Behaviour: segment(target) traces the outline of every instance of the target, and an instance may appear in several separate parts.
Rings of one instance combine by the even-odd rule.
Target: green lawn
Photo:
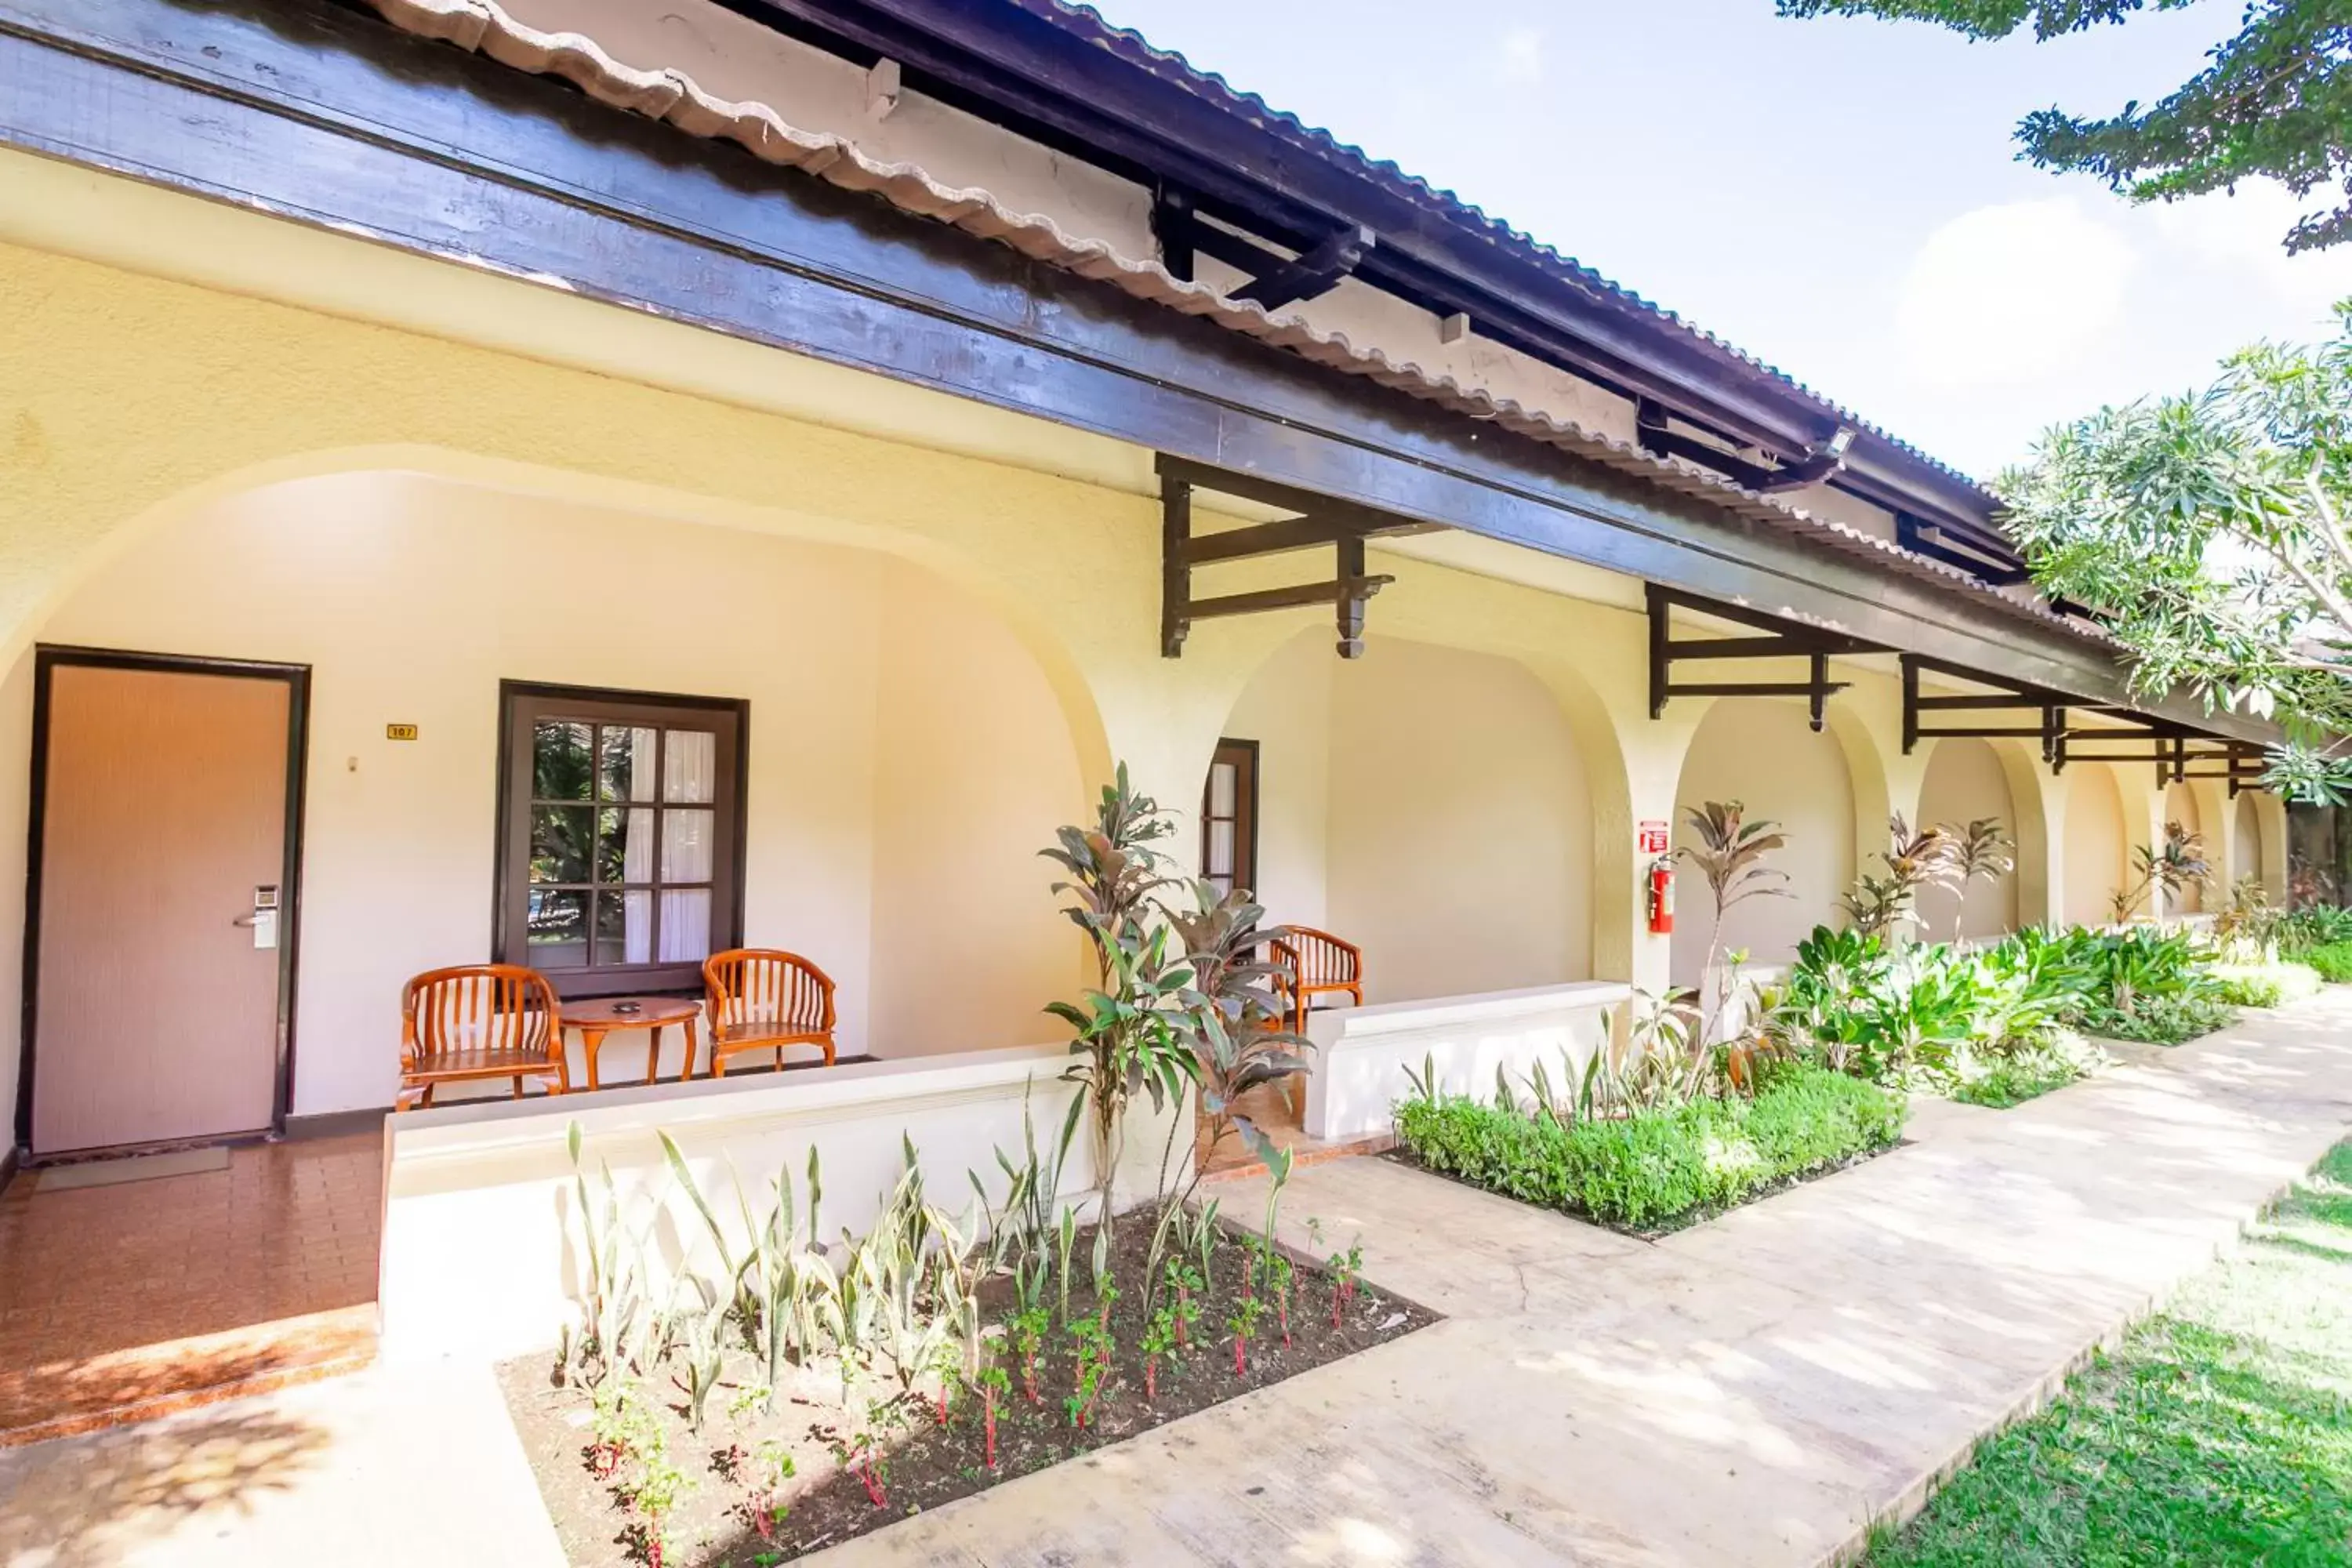
[[[2352,1142],[2338,1146],[2259,1229],[2242,1252],[2205,1271],[2161,1314],[2134,1328],[2121,1349],[2084,1370],[2048,1410],[1990,1440],[1907,1529],[1876,1545],[1867,1561],[1874,1568],[2014,1568],[2126,1565],[2352,1564]]]

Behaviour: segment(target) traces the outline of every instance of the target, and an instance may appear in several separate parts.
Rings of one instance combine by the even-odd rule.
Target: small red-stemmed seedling
[[[1181,1354],[1190,1351],[1190,1331],[1202,1313],[1194,1295],[1204,1288],[1201,1275],[1185,1259],[1171,1259],[1165,1268],[1165,1282],[1173,1295],[1173,1318],[1174,1349]]]
[[[1246,1377],[1247,1369],[1247,1344],[1254,1336],[1263,1310],[1263,1302],[1252,1293],[1241,1299],[1226,1324],[1233,1336],[1234,1373],[1237,1378]]]
[[[1140,1348],[1143,1356],[1144,1391],[1147,1401],[1156,1401],[1158,1366],[1163,1359],[1172,1362],[1175,1358],[1181,1321],[1172,1306],[1163,1306],[1156,1311],[1141,1338]]]
[[[1010,1377],[1002,1366],[991,1365],[982,1369],[973,1381],[978,1388],[982,1404],[984,1445],[984,1466],[991,1471],[997,1470],[997,1402],[1000,1395],[1010,1396]]]
[[[1341,1327],[1344,1310],[1353,1302],[1360,1275],[1362,1247],[1360,1237],[1344,1251],[1335,1250],[1327,1260],[1326,1270],[1331,1281],[1332,1294],[1331,1321],[1335,1329]]]
[[[1022,1360],[1024,1390],[1032,1405],[1044,1403],[1038,1386],[1036,1359],[1042,1346],[1045,1331],[1051,1322],[1046,1311],[1042,1306],[1021,1311],[1009,1320],[1008,1325]]]
[[[1088,1319],[1071,1324],[1068,1331],[1076,1342],[1073,1394],[1065,1405],[1073,1426],[1082,1428],[1089,1426],[1093,1408],[1106,1382],[1112,1362],[1112,1347],[1109,1336],[1096,1321]]]

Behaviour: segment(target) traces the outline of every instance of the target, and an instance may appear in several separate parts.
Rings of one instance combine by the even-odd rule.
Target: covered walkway
[[[1429,1330],[809,1559],[823,1563],[1403,1563],[1809,1564],[1856,1545],[1871,1518],[1907,1507],[1987,1429],[2043,1396],[2079,1357],[2209,1259],[2265,1201],[2352,1127],[2352,994],[2341,992],[2172,1051],[2139,1049],[2117,1070],[2008,1112],[1923,1102],[1904,1148],[1653,1246],[1367,1157],[1302,1168],[1284,1208],[1288,1240],[1304,1245],[1310,1215],[1339,1243],[1361,1233],[1368,1275],[1449,1315]],[[367,1521],[335,1551],[340,1562],[560,1561],[521,1457],[485,1375],[454,1364],[404,1379],[376,1371],[114,1432],[0,1452],[0,1566],[304,1560],[335,1542],[331,1521]],[[1252,1177],[1221,1189],[1229,1212],[1255,1213]]]

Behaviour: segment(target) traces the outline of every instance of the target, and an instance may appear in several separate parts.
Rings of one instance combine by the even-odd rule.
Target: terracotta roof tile
[[[1039,261],[1120,288],[1132,296],[1217,324],[1308,359],[1507,429],[1758,523],[1977,598],[2012,614],[2104,640],[2103,634],[1989,586],[1966,572],[1689,464],[1651,453],[1349,339],[1343,332],[1318,331],[1298,315],[1226,298],[1206,284],[1176,279],[1156,261],[1127,258],[1100,240],[1070,236],[1047,215],[1013,212],[985,188],[943,186],[913,163],[877,161],[838,134],[797,128],[768,103],[721,100],[677,69],[628,66],[584,34],[541,31],[514,17],[494,0],[369,0],[384,19],[406,31],[477,51],[520,71],[561,77],[601,102],[660,120],[698,137],[729,140],[769,162],[787,165],[1013,248]],[[1018,0],[1033,6],[1056,0]]]

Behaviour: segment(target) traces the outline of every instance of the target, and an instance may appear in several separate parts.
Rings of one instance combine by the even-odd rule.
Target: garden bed
[[[1676,1231],[1801,1182],[1832,1173],[1897,1145],[1908,1109],[1905,1097],[1845,1075],[1792,1064],[1776,1068],[1754,1099],[1702,1097],[1672,1107],[1563,1124],[1549,1114],[1457,1097],[1416,1097],[1398,1108],[1399,1150],[1390,1156],[1473,1185],[1644,1238]]]
[[[961,1380],[953,1380],[942,1425],[937,1375],[905,1388],[888,1373],[861,1377],[845,1399],[837,1363],[789,1369],[765,1409],[763,1366],[749,1344],[729,1344],[699,1433],[689,1427],[684,1377],[648,1376],[631,1457],[606,1471],[595,1398],[574,1380],[560,1383],[553,1353],[518,1359],[499,1368],[499,1381],[568,1559],[577,1568],[614,1568],[654,1560],[633,1498],[647,1479],[646,1454],[660,1453],[654,1481],[677,1488],[666,1519],[671,1548],[661,1568],[765,1568],[1067,1459],[1402,1335],[1437,1321],[1435,1313],[1334,1270],[1331,1262],[1277,1248],[1292,1272],[1287,1331],[1261,1285],[1260,1318],[1237,1375],[1231,1321],[1240,1315],[1246,1233],[1223,1223],[1224,1242],[1213,1249],[1185,1351],[1160,1356],[1147,1397],[1144,1314],[1139,1287],[1113,1292],[1107,1363],[1079,1425],[1070,1406],[1078,1388],[1076,1348],[1092,1334],[1069,1331],[1059,1310],[1034,1359],[1036,1399],[1030,1398],[1004,1281],[982,1289],[982,1316],[1010,1386],[995,1397],[994,1468],[990,1468],[983,1402]],[[1083,1326],[1101,1321],[1087,1264],[1093,1251],[1091,1228],[1076,1232],[1067,1321]],[[1118,1226],[1112,1279],[1141,1279],[1151,1230],[1148,1210]]]

